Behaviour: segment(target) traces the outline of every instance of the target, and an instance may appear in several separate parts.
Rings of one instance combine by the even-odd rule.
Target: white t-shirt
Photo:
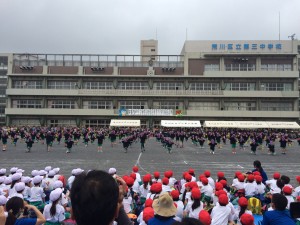
[[[236,188],[237,190],[244,189],[245,183],[244,182],[236,181],[232,186]]]
[[[171,190],[170,186],[166,185],[163,184],[162,187],[162,192],[160,193],[171,192]]]
[[[183,213],[184,205],[182,201],[180,200],[178,201],[174,201],[175,204],[176,202],[177,207],[177,211],[176,216],[180,218],[183,218]]]
[[[208,183],[207,185],[203,185],[203,187],[201,189],[201,193],[202,193],[207,196],[211,196],[213,193],[213,189]]]
[[[43,201],[43,199],[46,195],[44,193],[43,188],[34,186],[34,188],[33,186],[30,190],[30,196],[29,201],[32,202]]]
[[[293,193],[292,194],[294,198],[295,196],[295,198],[299,196],[300,196],[300,186],[299,186],[295,188]]]
[[[145,190],[144,185],[141,185],[139,188],[138,194],[139,193],[141,197],[145,197],[146,198],[148,193],[150,192],[150,188],[149,184]]]
[[[295,201],[293,197],[294,196],[288,195],[290,196],[284,196],[286,197],[288,201],[287,208],[288,210],[290,207],[290,203],[294,202]]]
[[[253,183],[245,183],[245,188],[244,186],[245,190],[245,196],[254,196],[256,193],[256,186],[257,186],[256,182],[251,182]]]
[[[214,188],[215,188],[215,181],[210,177],[207,178],[210,185]]]
[[[44,207],[44,209],[43,214],[46,220],[46,221],[53,222],[63,222],[61,221],[65,220],[65,212],[64,207],[59,204],[56,204],[56,212],[54,216],[51,216],[50,211],[52,204],[52,203],[48,204]]]
[[[211,216],[211,225],[227,225],[230,220],[231,212],[230,208],[225,206],[221,206],[218,204],[212,209]]]
[[[124,209],[126,213],[130,213],[132,210],[131,203],[132,205],[132,197],[130,196],[126,197],[123,198],[123,203]]]
[[[192,207],[193,201],[189,201],[184,211],[188,213],[188,217],[195,218],[195,219],[199,219],[199,214],[200,212],[203,208],[203,204],[204,203],[200,202],[200,206],[193,210],[192,211]]]
[[[261,184],[257,184],[256,189],[256,193],[259,194],[264,194],[265,192],[265,186],[262,182]]]

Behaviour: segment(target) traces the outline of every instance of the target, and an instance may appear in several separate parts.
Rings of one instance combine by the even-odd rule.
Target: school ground
[[[288,151],[286,155],[280,154],[280,150],[277,142],[276,150],[277,155],[273,156],[267,154],[266,148],[257,151],[257,155],[250,154],[249,147],[244,148],[247,150],[239,150],[237,146],[237,155],[231,155],[231,147],[229,143],[221,149],[216,148],[215,155],[210,154],[206,142],[204,150],[194,146],[190,140],[184,143],[184,148],[179,148],[173,146],[172,153],[168,154],[164,148],[152,138],[146,142],[146,151],[141,154],[139,142],[134,144],[129,148],[128,153],[124,153],[121,143],[117,142],[116,146],[112,148],[109,141],[105,140],[103,147],[103,153],[97,152],[97,143],[92,144],[90,143],[86,148],[81,141],[77,146],[74,146],[71,153],[67,154],[63,144],[54,143],[52,152],[47,152],[46,146],[39,143],[35,143],[30,153],[25,153],[26,147],[24,142],[18,142],[15,148],[10,142],[6,152],[0,151],[0,168],[5,168],[18,167],[24,169],[27,176],[34,169],[43,169],[48,165],[61,168],[61,173],[67,177],[71,175],[71,169],[79,167],[86,170],[95,169],[107,170],[111,167],[115,167],[119,175],[130,174],[132,166],[139,165],[141,175],[158,171],[173,170],[176,178],[179,179],[184,171],[194,167],[197,176],[205,170],[210,170],[214,179],[218,171],[224,171],[226,177],[231,179],[235,171],[239,170],[243,172],[247,172],[253,168],[252,164],[254,160],[260,160],[269,177],[276,171],[291,177],[291,184],[295,185],[295,176],[300,174],[300,148],[295,141],[292,146],[288,147]]]

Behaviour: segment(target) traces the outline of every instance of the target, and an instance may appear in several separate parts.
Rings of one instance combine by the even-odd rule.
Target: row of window
[[[256,90],[256,83],[244,82],[234,82],[230,83],[225,83],[222,89],[234,91],[252,91]],[[288,83],[270,82],[268,83],[261,83],[260,90],[273,91],[293,91],[293,83]],[[118,89],[129,90],[140,90],[149,89],[149,86],[147,82],[119,82],[118,85]],[[220,90],[220,83],[198,82],[200,83],[189,83],[189,90],[206,90]],[[157,82],[159,83],[154,83],[153,88],[155,90],[183,90],[183,83],[171,82]],[[13,81],[13,88],[38,89],[42,89],[42,81]],[[68,81],[48,81],[48,89],[75,89],[77,85],[76,83]],[[83,87],[85,89],[97,89],[101,90],[106,89],[113,89],[113,85],[112,82],[84,82]]]
[[[235,110],[250,111],[257,110],[256,102],[225,102],[221,109],[219,102],[189,102],[189,110]],[[293,111],[293,102],[261,102],[261,111]],[[77,103],[72,100],[48,100],[48,108],[73,109],[78,107]],[[83,101],[83,109],[113,109],[113,105],[112,101]],[[13,100],[12,108],[42,108],[42,100]],[[119,101],[119,108],[132,109],[141,109],[148,108],[147,101]],[[167,101],[169,102],[153,102],[153,109],[179,109],[183,108],[183,102]]]
[[[242,63],[240,64],[225,64],[225,71],[255,71],[256,69],[256,65],[254,64]],[[261,64],[261,70],[264,71],[292,71],[292,65],[290,64]],[[208,64],[204,66],[204,71],[220,71],[220,67],[219,64]]]
[[[261,70],[264,71],[292,71],[292,65],[290,64],[262,64],[261,66]]]

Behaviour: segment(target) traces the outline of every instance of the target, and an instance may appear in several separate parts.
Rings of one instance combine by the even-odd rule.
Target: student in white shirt
[[[16,183],[14,187],[15,191],[9,198],[16,197],[14,196],[24,199],[24,197],[22,193],[24,191],[25,187],[25,183],[23,182],[19,182],[17,183]]]
[[[177,212],[175,216],[182,219],[183,217],[184,204],[183,203],[180,199],[179,201],[179,191],[177,190],[173,190],[172,192],[171,190],[171,195],[174,202],[175,204],[176,202],[177,208]]]
[[[45,201],[45,196],[46,196],[44,192],[42,187],[40,187],[43,177],[38,175],[33,178],[33,187],[31,187],[30,192],[30,196],[29,200],[30,204],[35,205],[33,206],[38,206],[43,205],[43,204]]]
[[[292,195],[292,189],[291,187],[286,185],[286,186],[283,187],[282,191],[284,195],[287,199],[288,200],[287,209],[291,208],[290,207],[290,203],[294,202],[295,200],[293,196]]]
[[[253,197],[256,193],[256,187],[257,185],[255,181],[254,183],[254,175],[250,174],[249,174],[247,178],[247,183],[245,185],[245,196],[248,197]]]
[[[235,213],[233,217],[233,220],[237,220],[237,224],[241,224],[240,221],[241,216],[245,213],[252,215],[252,212],[248,210],[247,211],[248,204],[248,200],[244,197],[240,197],[242,198],[239,198],[238,202],[239,206],[236,210],[235,208]]]
[[[297,176],[296,179],[299,185],[299,186],[298,186],[295,188],[293,194],[292,192],[293,197],[297,198],[299,195],[300,197],[300,176]]]
[[[193,188],[191,192],[191,201],[188,202],[184,211],[183,215],[186,216],[197,219],[199,218],[199,214],[200,212],[203,208],[203,203],[200,201],[201,197],[201,193],[199,188]]]
[[[62,206],[58,203],[61,197],[62,191],[63,190],[59,188],[54,190],[50,193],[50,199],[51,203],[47,204],[44,209],[43,214],[46,220],[46,221],[45,225],[56,225],[61,224],[62,221],[65,220],[65,211],[63,206]]]
[[[218,204],[212,209],[211,216],[211,225],[226,225],[229,223],[233,223],[231,216],[231,211],[229,207],[227,207],[228,201],[228,196],[224,194],[220,194],[222,195],[219,195],[219,204]]]
[[[171,189],[169,185],[169,179],[166,177],[165,176],[162,180],[162,192],[161,193],[167,192],[171,192]]]

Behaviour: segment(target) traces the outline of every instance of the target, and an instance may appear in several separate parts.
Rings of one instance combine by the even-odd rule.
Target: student
[[[66,149],[67,147],[66,153],[71,153],[72,147],[74,143],[74,142],[70,136],[67,140],[66,145]]]
[[[256,160],[253,162],[254,170],[251,171],[253,172],[257,171],[260,172],[261,175],[263,179],[262,183],[263,181],[264,185],[267,179],[268,180],[267,174],[266,173],[262,167],[261,162],[258,160]]]
[[[21,198],[17,197],[11,197],[6,204],[6,209],[8,213],[8,217],[7,217],[5,225],[40,225],[46,222],[46,221],[43,215],[35,206],[26,204]],[[28,210],[32,210],[36,214],[37,218],[27,218],[26,215],[26,210],[28,213]]]
[[[105,138],[105,136],[101,133],[103,132],[99,132],[96,137],[98,142],[98,152],[102,152],[101,153],[103,152],[102,148],[103,142]]]
[[[248,210],[247,211],[248,204],[248,200],[244,197],[240,197],[242,198],[239,198],[238,202],[239,206],[236,210],[235,208],[235,212],[233,220],[237,220],[237,224],[241,224],[240,220],[241,220],[242,215],[247,214],[253,215],[252,214],[252,212]]]
[[[27,137],[25,141],[26,145],[26,149],[27,147],[26,153],[29,153],[30,152],[32,147],[34,143],[34,142],[30,136],[28,138]]]
[[[30,204],[35,206],[39,208],[40,209],[44,207],[45,198],[46,194],[45,196],[42,186],[41,188],[40,185],[42,181],[43,177],[38,175],[33,178],[33,185],[35,186],[31,187],[30,193],[30,197],[29,200]]]
[[[228,207],[227,207],[229,200],[228,201],[228,196],[225,194],[220,194],[218,198],[219,204],[218,204],[212,209],[211,216],[211,225],[226,225],[229,223],[233,224],[231,217],[231,209]]]
[[[184,213],[183,215],[186,216],[197,219],[199,216],[200,211],[203,209],[203,203],[200,201],[201,197],[201,193],[199,188],[193,188],[191,192],[191,200],[193,201],[189,201],[185,208]]]
[[[210,148],[210,152],[211,154],[215,154],[215,147],[217,144],[214,139],[211,139],[210,143],[209,144]]]
[[[45,225],[60,225],[63,220],[65,220],[65,211],[64,207],[59,204],[62,194],[62,189],[59,188],[52,191],[51,191],[50,195],[50,199],[51,203],[47,204],[44,209],[43,214],[46,220],[46,221]]]
[[[295,225],[295,223],[293,219],[292,219],[288,210],[286,210],[286,209],[288,202],[288,201],[284,195],[276,193],[278,194],[272,194],[272,200],[271,205],[273,209],[273,210],[265,212],[263,216],[263,218],[262,225]]]

